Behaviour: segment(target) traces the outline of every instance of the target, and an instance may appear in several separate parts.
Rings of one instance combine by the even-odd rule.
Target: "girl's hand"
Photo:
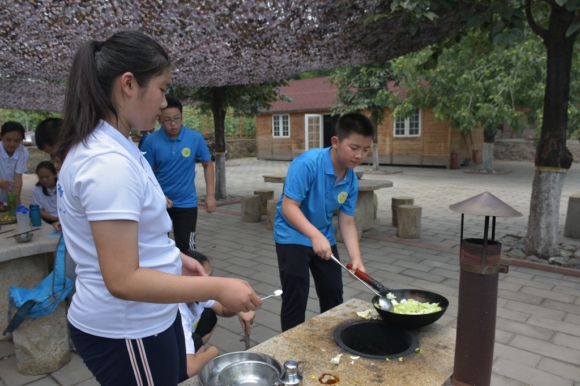
[[[258,307],[262,305],[262,301],[249,284],[249,283],[243,280],[231,278],[219,278],[224,281],[224,285],[221,288],[219,295],[215,299],[221,304],[233,313],[238,313],[242,312],[255,311]]]
[[[245,331],[248,335],[249,337],[251,330],[250,325],[254,323],[253,322],[255,317],[255,311],[251,311],[247,312],[242,312],[238,313],[238,317],[243,331]]]
[[[166,198],[166,203],[167,209],[168,209],[172,208],[173,202],[172,204],[172,199],[171,201],[168,197],[164,197]]]
[[[182,276],[208,276],[208,275],[202,265],[195,259],[189,257],[180,252],[180,257],[182,261]]]

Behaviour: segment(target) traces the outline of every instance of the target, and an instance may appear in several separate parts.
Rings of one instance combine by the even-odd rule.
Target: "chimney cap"
[[[506,218],[523,216],[522,214],[489,192],[485,192],[458,203],[449,206],[449,209],[455,212],[472,215],[483,216],[502,217]]]

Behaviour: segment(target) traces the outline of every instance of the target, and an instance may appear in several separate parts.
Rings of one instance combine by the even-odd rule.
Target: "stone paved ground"
[[[401,167],[383,168],[395,174],[377,175],[366,174],[363,178],[393,180],[394,188],[378,190],[379,209],[374,228],[362,235],[361,249],[368,273],[392,288],[419,288],[441,293],[450,300],[450,307],[439,323],[452,327],[456,326],[459,269],[457,248],[460,235],[460,215],[449,210],[448,206],[488,190],[525,215],[521,218],[498,220],[497,237],[507,234],[525,235],[534,167],[531,163],[497,162],[495,167],[502,173],[487,175],[465,173],[466,169],[453,170]],[[500,275],[497,323],[492,385],[507,386],[534,385],[580,385],[580,277],[536,269],[511,266],[508,275]],[[273,240],[265,221],[249,224],[240,222],[240,204],[231,204],[219,207],[216,213],[210,214],[200,211],[198,223],[199,234],[197,239],[200,251],[210,255],[215,275],[245,278],[259,294],[270,294],[280,286]],[[0,341],[0,383],[10,386],[29,385],[96,385],[95,381],[77,356],[73,356],[73,361],[58,372],[42,377],[23,376],[16,372],[12,344]],[[263,161],[249,158],[228,161],[227,174],[228,195],[253,194],[253,190],[271,188],[279,198],[282,184],[263,183],[262,174],[285,173],[288,162]],[[423,207],[421,239],[411,243],[403,243],[395,237],[395,228],[391,226],[390,198],[399,195],[414,196],[416,205]],[[251,337],[252,347],[280,333],[279,318],[280,299],[267,299],[257,314]],[[221,318],[211,342],[223,352],[244,350],[237,318],[225,319]],[[568,197],[580,189],[580,172],[574,167],[567,176],[562,196],[560,224],[564,224]],[[371,295],[357,282],[345,276],[345,299],[353,297],[370,301]],[[482,237],[483,218],[466,216],[465,237]],[[311,288],[307,316],[314,317],[318,311],[316,292]],[[198,177],[197,183],[200,195],[205,191],[202,179]],[[35,180],[33,176],[26,183],[28,192]],[[562,239],[563,242],[579,244],[578,240]],[[344,246],[338,245],[342,256],[346,257]]]

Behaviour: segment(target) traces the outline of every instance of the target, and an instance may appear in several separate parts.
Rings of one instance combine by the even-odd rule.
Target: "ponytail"
[[[55,155],[63,162],[71,148],[80,143],[85,144],[88,137],[93,131],[100,120],[112,115],[118,118],[116,107],[112,98],[112,89],[115,81],[118,77],[127,72],[132,73],[139,87],[146,87],[151,79],[163,72],[170,64],[167,53],[157,42],[143,34],[135,31],[122,31],[112,36],[105,41],[90,41],[82,44],[75,55],[69,76],[65,98],[64,117],[60,133],[59,147]]]

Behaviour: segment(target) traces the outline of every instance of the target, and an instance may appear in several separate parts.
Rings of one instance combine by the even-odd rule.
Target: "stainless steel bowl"
[[[198,377],[199,382],[201,386],[221,386],[219,382],[219,374],[225,367],[233,363],[245,361],[256,361],[268,363],[276,368],[281,375],[283,371],[282,365],[274,358],[266,354],[241,351],[243,352],[235,352],[224,354],[212,359],[201,368]]]
[[[31,241],[34,235],[34,233],[30,232],[26,232],[28,233],[25,233],[15,236],[14,237],[18,244],[19,243],[25,243]]]
[[[259,361],[241,361],[226,366],[219,374],[219,380],[220,386],[271,386],[279,384],[280,378],[280,373],[273,365]]]

